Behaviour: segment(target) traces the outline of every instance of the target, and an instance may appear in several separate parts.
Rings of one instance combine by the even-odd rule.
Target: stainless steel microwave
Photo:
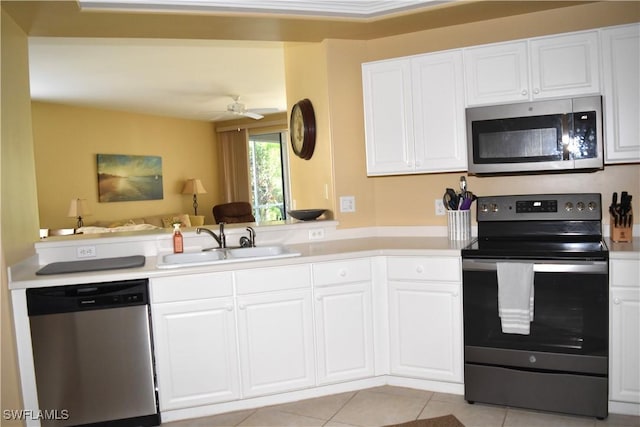
[[[602,96],[586,97],[468,108],[466,114],[468,153],[468,173],[473,174],[488,174],[550,172],[603,169]]]

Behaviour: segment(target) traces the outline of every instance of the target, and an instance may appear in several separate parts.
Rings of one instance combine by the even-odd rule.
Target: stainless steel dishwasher
[[[42,426],[71,426],[89,424],[116,426],[154,426],[160,424],[152,347],[148,290],[148,279],[115,282],[27,289],[27,302],[31,333],[39,409],[50,416],[41,419]]]

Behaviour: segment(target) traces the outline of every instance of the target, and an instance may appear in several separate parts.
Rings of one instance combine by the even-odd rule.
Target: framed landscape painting
[[[158,156],[142,156],[128,155],[98,154],[97,159],[99,198],[99,202],[109,202],[155,200],[163,199],[162,164],[162,159]]]

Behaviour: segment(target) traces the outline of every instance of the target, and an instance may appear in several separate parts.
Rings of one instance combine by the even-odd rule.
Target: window
[[[282,220],[286,218],[289,194],[288,163],[286,144],[286,133],[281,132],[262,134],[250,135],[248,151],[249,161],[249,176],[251,191],[251,201],[257,222]]]

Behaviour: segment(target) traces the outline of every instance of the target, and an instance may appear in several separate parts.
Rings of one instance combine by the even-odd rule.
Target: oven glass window
[[[608,317],[608,300],[606,275],[601,274],[561,273],[536,273],[534,283],[534,320],[530,323],[530,335],[508,334],[502,333],[500,319],[498,315],[497,275],[495,271],[464,271],[463,293],[465,345],[518,350],[545,351],[549,352],[599,356],[607,355]]]

